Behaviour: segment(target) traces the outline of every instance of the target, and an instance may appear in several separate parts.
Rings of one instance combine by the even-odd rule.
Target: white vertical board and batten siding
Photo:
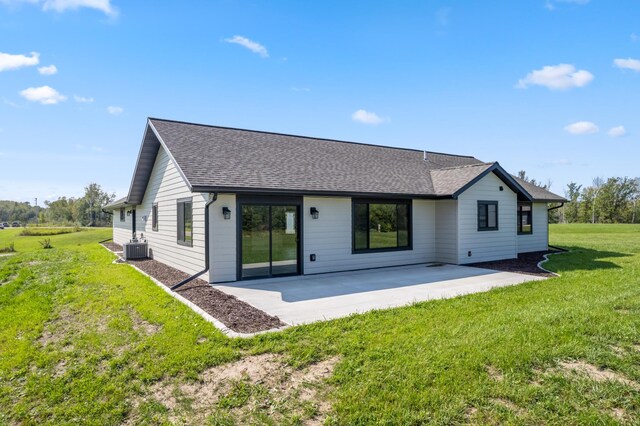
[[[517,195],[500,179],[494,173],[489,173],[461,194],[458,198],[458,264],[517,258]],[[477,201],[498,201],[498,231],[478,231]],[[471,251],[472,255],[468,257],[468,251]],[[503,192],[498,189],[503,186]]]
[[[121,245],[126,242],[129,242],[132,237],[132,216],[127,216],[126,213],[127,210],[131,210],[133,209],[132,205],[125,208],[125,221],[123,222],[120,221],[120,209],[113,210],[113,242]]]
[[[548,249],[548,212],[546,203],[533,203],[532,216],[532,234],[523,234],[517,236],[518,248],[518,253],[523,253],[539,251],[544,251]]]
[[[237,269],[237,254],[236,241],[237,237],[236,230],[237,223],[236,198],[235,194],[219,194],[217,200],[209,207],[210,243],[210,282],[215,283],[236,281]],[[225,220],[222,213],[222,207],[228,207],[231,211],[231,219]]]
[[[154,259],[187,273],[194,274],[205,268],[204,221],[204,208],[206,201],[206,196],[199,193],[192,193],[181,174],[163,147],[160,147],[151,174],[142,203],[137,208],[137,232],[139,237],[143,232],[148,242],[150,254]],[[191,247],[178,244],[177,239],[177,201],[183,198],[191,198],[193,203],[193,243]],[[152,231],[152,203],[158,203],[158,231]],[[201,277],[208,281],[208,273]]]
[[[456,264],[458,261],[458,254],[457,250],[458,244],[458,228],[457,224],[458,220],[458,206],[456,200],[439,200],[435,202],[435,233],[436,261],[439,262]]]
[[[352,253],[352,203],[351,198],[323,197],[304,197],[302,212],[304,216],[303,236],[304,252],[304,274],[311,274],[413,264],[429,262],[435,260],[435,204],[433,200],[413,200],[412,205],[412,250],[406,250],[371,253]],[[319,219],[312,219],[309,213],[311,207],[316,207],[319,211]],[[310,254],[316,254],[316,261],[310,262]]]

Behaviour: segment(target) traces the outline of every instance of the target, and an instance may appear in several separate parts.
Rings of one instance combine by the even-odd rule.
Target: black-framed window
[[[119,212],[120,216],[120,222],[125,222],[125,210],[124,208],[120,208]]]
[[[532,234],[532,202],[519,202],[517,210],[518,234]]]
[[[478,201],[477,206],[477,213],[478,231],[494,231],[499,229],[498,224],[498,201]]]
[[[352,205],[353,215],[352,228],[354,253],[363,252],[402,250],[410,249],[412,240],[411,229],[411,200],[376,200],[354,199]]]
[[[182,199],[177,201],[177,240],[178,244],[189,246],[193,246],[193,215],[192,198]]]
[[[153,202],[152,207],[152,230],[154,231],[158,231],[158,204]]]

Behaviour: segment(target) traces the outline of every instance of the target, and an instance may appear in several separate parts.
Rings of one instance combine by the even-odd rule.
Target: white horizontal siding
[[[532,218],[532,234],[517,235],[518,249],[518,253],[524,253],[538,251],[544,251],[548,249],[548,212],[546,203],[533,203]]]
[[[410,264],[435,261],[435,206],[433,200],[413,200],[412,218],[413,238],[413,250],[352,254],[352,205],[351,198],[314,197],[304,197],[303,206],[304,223],[303,228],[304,260],[304,274],[310,274]],[[308,213],[311,207],[316,207],[319,211],[319,219],[312,219]],[[316,262],[310,261],[310,254],[316,254]]]
[[[150,254],[154,259],[187,273],[194,274],[205,268],[204,225],[204,207],[206,200],[203,194],[191,193],[186,183],[164,149],[160,147],[142,203],[137,208],[137,230],[138,236],[144,235],[148,242]],[[177,243],[177,201],[182,198],[191,198],[193,203],[193,247],[184,246]],[[152,231],[152,203],[158,203],[158,231]],[[208,280],[208,273],[201,278]]]
[[[115,209],[117,210],[113,210],[113,242],[121,245],[126,242],[129,242],[132,237],[132,216],[127,216],[125,208],[125,221],[123,222],[120,221],[120,209]]]
[[[457,200],[440,200],[435,202],[435,236],[436,262],[450,263],[454,264],[458,262],[458,256],[457,247],[458,243]]]
[[[234,194],[220,194],[216,202],[211,205],[209,214],[210,222],[210,282],[220,282],[235,281],[237,273],[236,230],[237,219],[236,202],[236,198]],[[230,220],[225,220],[222,213],[222,207],[228,207],[231,211],[232,216]]]
[[[513,258],[517,257],[517,233],[516,228],[517,206],[517,195],[508,187],[495,174],[490,173],[461,194],[458,199],[458,264],[469,263]],[[498,202],[498,231],[478,231],[477,204],[479,200]],[[472,256],[467,256],[470,250]],[[503,186],[503,191],[498,190]]]

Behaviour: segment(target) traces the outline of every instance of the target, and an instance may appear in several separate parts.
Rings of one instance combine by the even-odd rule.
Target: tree
[[[580,191],[581,191],[582,186],[574,182],[572,182],[567,185],[567,189],[565,191],[565,198],[570,202],[565,208],[564,218],[567,223],[573,223],[578,221]]]
[[[115,194],[109,194],[102,190],[101,186],[96,183],[91,183],[85,187],[85,193],[83,197],[77,200],[78,221],[87,226],[106,226],[110,224],[110,216],[102,211],[103,207],[112,202],[115,198]]]

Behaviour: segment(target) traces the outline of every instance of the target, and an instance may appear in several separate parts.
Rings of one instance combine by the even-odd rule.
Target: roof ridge
[[[153,117],[147,117],[148,120],[152,120],[189,125],[228,130],[232,130],[255,133],[266,134],[289,137],[333,142],[366,146],[381,148],[393,149],[405,151],[424,153],[424,152],[455,157],[476,158],[472,156],[460,155],[444,153],[412,148],[397,147],[385,145],[380,145],[362,142],[348,141],[329,138],[316,137],[277,132],[247,129],[234,127],[222,126],[168,119]]]
[[[431,170],[432,172],[444,170],[448,170],[465,168],[470,167],[489,166],[494,164],[497,162],[479,162],[481,163],[463,165],[459,166],[454,166],[435,169]]]

